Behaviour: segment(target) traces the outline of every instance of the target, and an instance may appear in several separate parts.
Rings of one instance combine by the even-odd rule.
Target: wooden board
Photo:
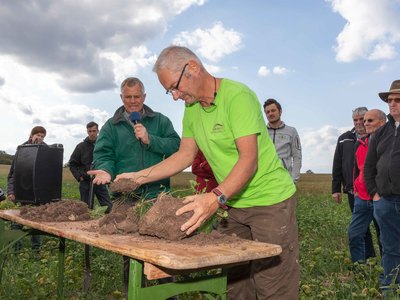
[[[19,216],[19,210],[0,210],[0,218],[7,220],[14,221],[29,227],[49,233],[53,235],[76,241],[124,255],[168,269],[177,270],[194,270],[212,267],[216,267],[279,255],[282,251],[280,246],[278,245],[245,240],[238,245],[216,244],[218,245],[193,245],[159,239],[143,237],[138,235],[123,235],[119,234],[109,235],[103,235],[96,232],[91,232],[85,229],[97,224],[98,220],[79,222],[35,222],[24,219]]]

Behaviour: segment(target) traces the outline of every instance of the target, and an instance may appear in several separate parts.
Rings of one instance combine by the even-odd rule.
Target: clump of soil
[[[150,209],[141,219],[139,223],[139,233],[142,235],[148,235],[174,241],[180,240],[188,236],[180,230],[181,225],[185,223],[193,214],[193,212],[187,212],[179,216],[176,216],[176,211],[184,205],[182,202],[183,199],[175,198],[170,195],[163,193],[161,193],[158,197],[156,202]]]
[[[112,192],[131,192],[135,190],[140,186],[132,181],[133,180],[127,179],[120,179],[120,180],[110,183],[109,187]]]
[[[98,224],[100,233],[103,234],[131,233],[134,233],[138,231],[138,226],[139,218],[137,215],[135,207],[130,205],[126,203],[115,203],[111,212],[100,219]]]
[[[21,217],[32,221],[47,222],[77,221],[82,221],[90,219],[90,211],[86,203],[81,201],[67,200],[61,200],[61,201],[50,203],[43,205],[31,207],[27,206],[22,206],[20,212]]]

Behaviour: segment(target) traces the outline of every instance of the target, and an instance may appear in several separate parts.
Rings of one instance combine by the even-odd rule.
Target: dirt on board
[[[89,207],[84,202],[77,200],[64,200],[33,207],[23,206],[20,211],[20,216],[31,221],[44,222],[61,222],[70,221],[75,223],[74,227],[81,223],[80,229],[93,232],[99,232],[99,234],[116,234],[141,236],[147,240],[155,240],[162,239],[180,244],[193,245],[207,245],[228,244],[234,247],[238,247],[243,240],[234,235],[230,236],[214,231],[211,233],[199,233],[188,237],[185,232],[180,231],[180,226],[191,217],[192,211],[179,216],[174,213],[183,205],[181,198],[175,198],[167,194],[163,193],[159,195],[153,206],[139,219],[138,207],[129,203],[119,202],[115,203],[111,212],[98,219],[94,219],[90,222],[76,222],[91,220]]]
[[[44,222],[52,222],[75,221],[82,221],[90,219],[90,211],[88,207],[85,203],[81,201],[67,200],[61,200],[61,201],[49,203],[43,205],[30,207],[28,206],[23,206],[20,211],[20,216],[25,219],[33,221]]]

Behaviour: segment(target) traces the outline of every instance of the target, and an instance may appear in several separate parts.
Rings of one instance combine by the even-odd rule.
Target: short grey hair
[[[386,120],[387,116],[386,116],[385,112],[381,111],[383,110],[376,109],[378,114],[378,119],[386,122]]]
[[[140,79],[139,79],[135,77],[127,77],[121,84],[120,89],[121,93],[122,91],[125,86],[132,87],[136,85],[139,85],[141,90],[142,95],[146,94],[145,93],[145,89],[143,84]]]
[[[181,70],[186,63],[190,60],[194,60],[199,64],[202,69],[205,69],[200,59],[196,55],[193,51],[186,47],[173,45],[166,48],[161,52],[156,61],[153,67],[153,72],[158,73],[160,69],[165,69],[169,70],[173,72],[177,72]]]
[[[367,107],[358,107],[353,110],[352,111],[352,116],[356,116],[363,115],[368,111]]]

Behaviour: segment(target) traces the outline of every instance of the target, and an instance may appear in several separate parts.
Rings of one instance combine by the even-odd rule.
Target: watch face
[[[227,202],[227,197],[218,189],[216,188],[211,191],[217,196],[217,200],[219,204],[220,205],[225,206],[225,205]]]
[[[218,203],[221,204],[226,204],[227,200],[225,195],[223,194],[221,194],[218,198]]]

